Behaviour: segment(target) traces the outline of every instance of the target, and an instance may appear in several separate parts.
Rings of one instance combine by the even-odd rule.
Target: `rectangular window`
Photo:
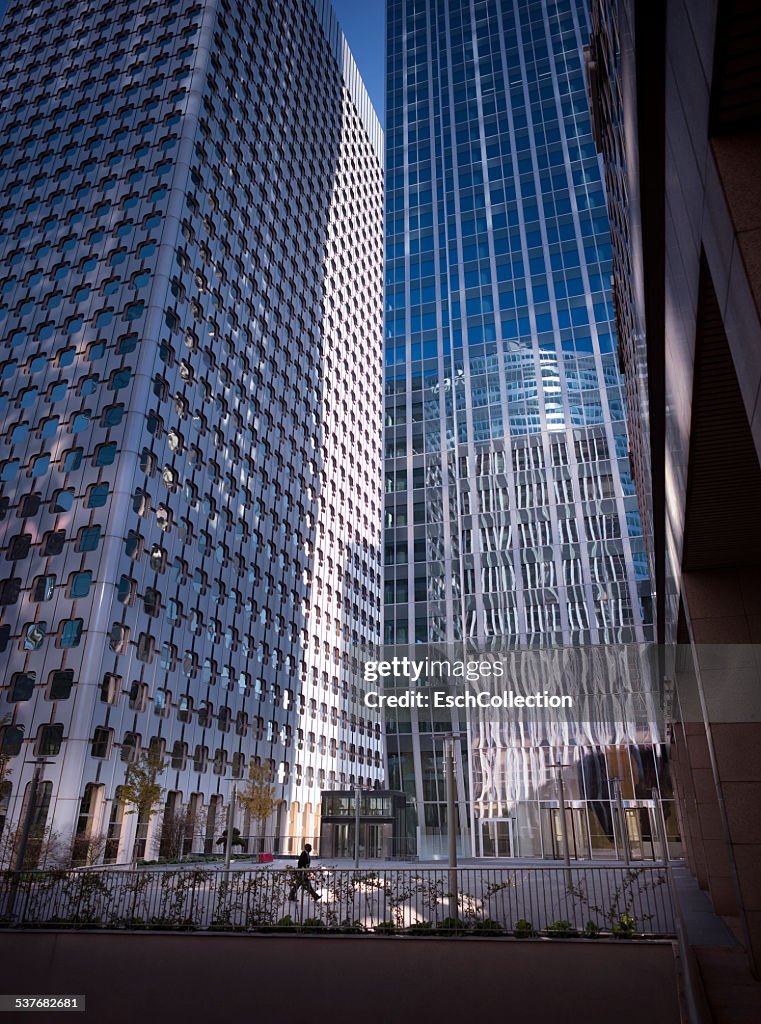
[[[50,600],[53,596],[56,583],[56,576],[52,574],[50,575],[40,576],[35,579],[33,590],[33,600],[37,602],[42,602]]]
[[[70,669],[53,671],[50,677],[49,690],[48,696],[50,700],[64,700],[69,699],[74,680],[74,672]]]
[[[59,628],[59,637],[57,646],[65,649],[79,646],[83,627],[83,619],[71,619],[62,621]]]
[[[106,673],[103,678],[100,689],[100,698],[102,702],[114,705],[118,703],[121,691],[121,677],[110,673]]]
[[[14,577],[0,581],[0,605],[11,605],[17,602],[20,592],[22,579]]]
[[[94,732],[91,748],[91,755],[96,758],[106,759],[110,756],[112,734],[112,730],[104,727],[97,727]]]
[[[0,726],[0,754],[12,757],[20,753],[24,735],[23,727],[15,725]]]
[[[122,761],[129,763],[136,761],[140,747],[140,735],[133,732],[125,732],[121,749],[121,757]]]
[[[69,597],[73,599],[81,598],[85,598],[89,593],[92,580],[92,572],[88,571],[82,571],[74,574],[70,579]]]
[[[30,700],[32,696],[36,679],[36,673],[32,672],[26,672],[24,673],[15,673],[12,679],[9,699],[14,702],[18,702]]]
[[[92,526],[81,529],[78,536],[77,547],[77,552],[86,552],[96,550],[100,540],[100,526]]]
[[[61,553],[63,550],[66,538],[66,534],[64,530],[46,532],[43,544],[42,554],[47,557],[55,556]]]
[[[41,756],[56,756],[60,751],[63,738],[63,724],[50,724],[42,727],[38,735],[37,749],[36,753]]]

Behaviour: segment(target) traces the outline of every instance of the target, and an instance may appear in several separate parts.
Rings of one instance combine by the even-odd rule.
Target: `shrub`
[[[585,938],[598,938],[602,932],[600,928],[594,921],[588,920],[584,928],[583,934]]]
[[[356,919],[352,921],[345,919],[334,930],[342,934],[359,934],[363,933],[367,930],[360,920]]]
[[[392,921],[383,921],[376,925],[373,930],[377,934],[392,935],[396,933],[396,924]]]
[[[536,934],[533,924],[525,919],[519,919],[515,924],[513,933],[516,938],[525,938],[534,937]]]
[[[549,937],[562,938],[570,938],[578,936],[578,930],[574,927],[570,921],[564,920],[556,920],[546,928],[546,933]]]
[[[634,936],[636,929],[636,919],[627,913],[620,915],[617,922],[612,929],[612,934],[618,938],[628,939]]]
[[[466,923],[455,917],[446,917],[442,923],[435,928],[435,933],[441,935],[463,934],[468,930]]]
[[[504,934],[503,929],[499,922],[489,918],[475,922],[473,929],[473,935],[495,936]]]
[[[294,930],[296,924],[290,914],[286,914],[277,921],[274,925],[261,927],[260,930],[267,931],[284,931],[289,932]]]
[[[435,932],[431,921],[418,921],[411,925],[406,930],[406,934],[419,935],[433,935]]]

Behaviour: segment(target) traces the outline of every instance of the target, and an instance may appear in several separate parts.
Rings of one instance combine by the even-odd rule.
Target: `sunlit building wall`
[[[361,704],[359,651],[380,638],[382,246],[382,135],[330,4],[305,0],[122,2],[48,0],[32,5],[12,1],[2,24],[0,230],[1,294],[0,431],[2,751],[11,758],[1,796],[6,840],[13,835],[29,802],[35,763],[42,761],[31,828],[96,850],[109,861],[130,858],[136,819],[119,795],[127,764],[152,749],[164,759],[162,812],[151,819],[154,856],[162,844],[161,822],[189,814],[181,852],[213,851],[233,780],[245,781],[252,761],[270,767],[278,805],[264,826],[277,850],[318,833],[320,789],[376,784],[383,776],[380,720]],[[236,825],[251,832],[238,807]]]

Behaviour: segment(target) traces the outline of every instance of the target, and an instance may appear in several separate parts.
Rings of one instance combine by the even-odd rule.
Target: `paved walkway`
[[[714,912],[708,894],[701,890],[686,866],[681,862],[673,867],[674,883],[688,942],[693,951],[697,968],[697,982],[702,988],[702,993],[698,992],[698,1006],[700,1010],[700,996],[704,994],[703,1019],[699,1024],[759,1024],[761,1020],[761,982],[752,976],[745,952],[728,923]]]

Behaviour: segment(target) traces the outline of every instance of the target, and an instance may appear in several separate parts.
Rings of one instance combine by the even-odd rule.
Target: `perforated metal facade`
[[[380,637],[382,213],[381,133],[330,6],[305,0],[48,3],[12,3],[2,25],[0,240],[2,287],[1,435],[2,569],[3,745],[10,759],[10,821],[17,821],[34,760],[46,759],[36,818],[63,836],[109,834],[108,858],[124,858],[134,824],[117,799],[127,762],[152,747],[169,762],[163,782],[172,812],[190,806],[202,835],[193,842],[209,850],[232,779],[245,779],[252,758],[271,766],[280,806],[266,828],[282,838],[317,834],[320,790],[382,778],[380,722],[360,704],[357,651]]]

